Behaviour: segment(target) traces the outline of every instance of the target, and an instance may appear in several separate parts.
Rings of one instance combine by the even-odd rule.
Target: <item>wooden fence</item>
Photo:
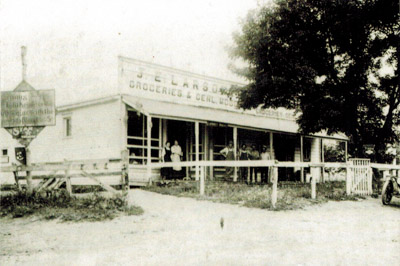
[[[33,175],[33,179],[41,179],[42,181],[36,189],[38,191],[45,189],[53,189],[59,187],[65,183],[69,193],[72,193],[71,182],[71,178],[78,177],[85,177],[93,180],[96,184],[113,193],[118,193],[115,189],[103,182],[97,177],[108,175],[120,176],[120,183],[124,192],[129,185],[128,167],[135,169],[135,167],[143,168],[143,165],[139,166],[129,165],[128,160],[129,157],[123,154],[120,159],[91,160],[75,161],[67,161],[55,163],[48,163],[34,164],[27,166],[21,166],[13,165],[0,168],[0,172],[10,172],[14,173],[17,186],[19,179],[23,179],[17,174],[22,171],[47,172],[44,174],[39,174]],[[271,202],[274,207],[277,200],[278,167],[327,169],[328,168],[345,169],[346,173],[346,194],[359,194],[360,190],[368,192],[363,194],[368,195],[372,193],[371,182],[361,187],[354,185],[361,182],[354,181],[354,174],[357,173],[359,166],[350,161],[346,163],[336,163],[282,162],[271,160],[252,160],[246,161],[203,161],[152,163],[145,166],[150,174],[152,169],[177,166],[186,167],[195,167],[196,179],[199,183],[199,192],[202,196],[205,192],[205,175],[207,167],[266,167],[270,168],[272,187],[272,191]],[[361,167],[377,168],[380,171],[396,171],[397,175],[400,175],[400,165],[393,165],[372,163]],[[317,195],[316,188],[316,178],[311,178],[311,198],[315,199]],[[149,184],[153,180],[149,177]]]
[[[109,176],[118,176],[119,181],[118,183],[124,193],[129,185],[128,172],[128,163],[127,159],[117,159],[80,160],[78,161],[68,161],[49,163],[40,163],[28,165],[14,165],[0,167],[0,172],[5,173],[13,173],[17,187],[21,189],[19,181],[28,178],[25,176],[21,176],[20,173],[28,171],[32,173],[32,179],[40,180],[39,184],[33,189],[37,192],[44,190],[50,190],[59,188],[64,184],[69,194],[72,194],[71,178],[82,178],[90,179],[92,183],[100,186],[113,194],[118,193],[118,191],[103,181],[100,177]]]

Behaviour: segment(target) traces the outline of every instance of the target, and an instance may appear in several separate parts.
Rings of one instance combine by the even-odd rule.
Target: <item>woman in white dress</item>
[[[181,160],[181,156],[183,155],[182,150],[177,140],[176,141],[175,139],[174,144],[171,148],[171,158],[172,162],[180,162]],[[173,169],[175,171],[181,171],[182,169],[182,167],[180,166],[174,166]]]

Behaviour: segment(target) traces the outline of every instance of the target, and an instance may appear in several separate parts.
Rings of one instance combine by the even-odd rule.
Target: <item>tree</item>
[[[376,161],[385,161],[385,150],[386,144],[395,142],[399,137],[396,131],[400,124],[400,87],[399,71],[400,37],[399,2],[394,0],[277,0],[271,5],[262,7],[249,13],[242,25],[241,32],[234,34],[234,45],[230,51],[233,58],[245,61],[248,65],[243,69],[235,68],[236,72],[249,80],[249,84],[242,88],[234,88],[231,93],[236,93],[241,108],[268,107],[283,107],[296,110],[300,133],[308,134],[325,130],[330,134],[342,132],[350,137],[349,150],[354,156],[363,156],[363,144],[375,144]]]

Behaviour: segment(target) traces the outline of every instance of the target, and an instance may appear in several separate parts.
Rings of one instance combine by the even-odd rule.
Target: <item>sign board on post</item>
[[[1,127],[15,127],[40,126],[55,125],[55,115],[54,94],[54,90],[43,90],[39,91],[9,91],[1,93]]]
[[[1,116],[0,125],[4,128],[25,147],[23,148],[16,148],[16,159],[22,164],[30,165],[30,151],[28,147],[30,143],[40,132],[46,126],[51,125],[55,125],[55,94],[54,90],[46,90],[36,91],[31,85],[26,82],[26,64],[25,60],[26,52],[26,46],[21,46],[22,70],[22,82],[12,91],[1,92],[0,96]],[[33,192],[33,188],[32,179],[30,171],[26,171],[26,178],[29,195]],[[16,181],[18,186],[18,180],[16,176]]]
[[[28,146],[32,140],[36,137],[45,126],[50,126],[55,125],[55,90],[36,90],[25,81],[23,80],[16,88],[14,91],[1,92],[1,127],[5,128],[8,132],[24,146]]]

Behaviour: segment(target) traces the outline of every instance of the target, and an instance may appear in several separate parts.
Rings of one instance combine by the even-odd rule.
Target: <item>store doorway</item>
[[[166,125],[167,123],[167,140],[171,143],[171,147],[173,146],[175,141],[177,141],[182,150],[182,154],[181,161],[188,161],[188,142],[189,138],[188,136],[190,129],[191,124],[190,122],[175,120],[167,120]],[[172,171],[171,179],[180,179],[187,176],[187,171],[186,167],[182,167],[181,171]]]
[[[187,122],[183,121],[173,120],[167,120],[167,139],[171,144],[171,146],[174,145],[174,141],[177,140],[182,149],[183,156],[182,161],[186,161],[187,135],[188,128]]]

